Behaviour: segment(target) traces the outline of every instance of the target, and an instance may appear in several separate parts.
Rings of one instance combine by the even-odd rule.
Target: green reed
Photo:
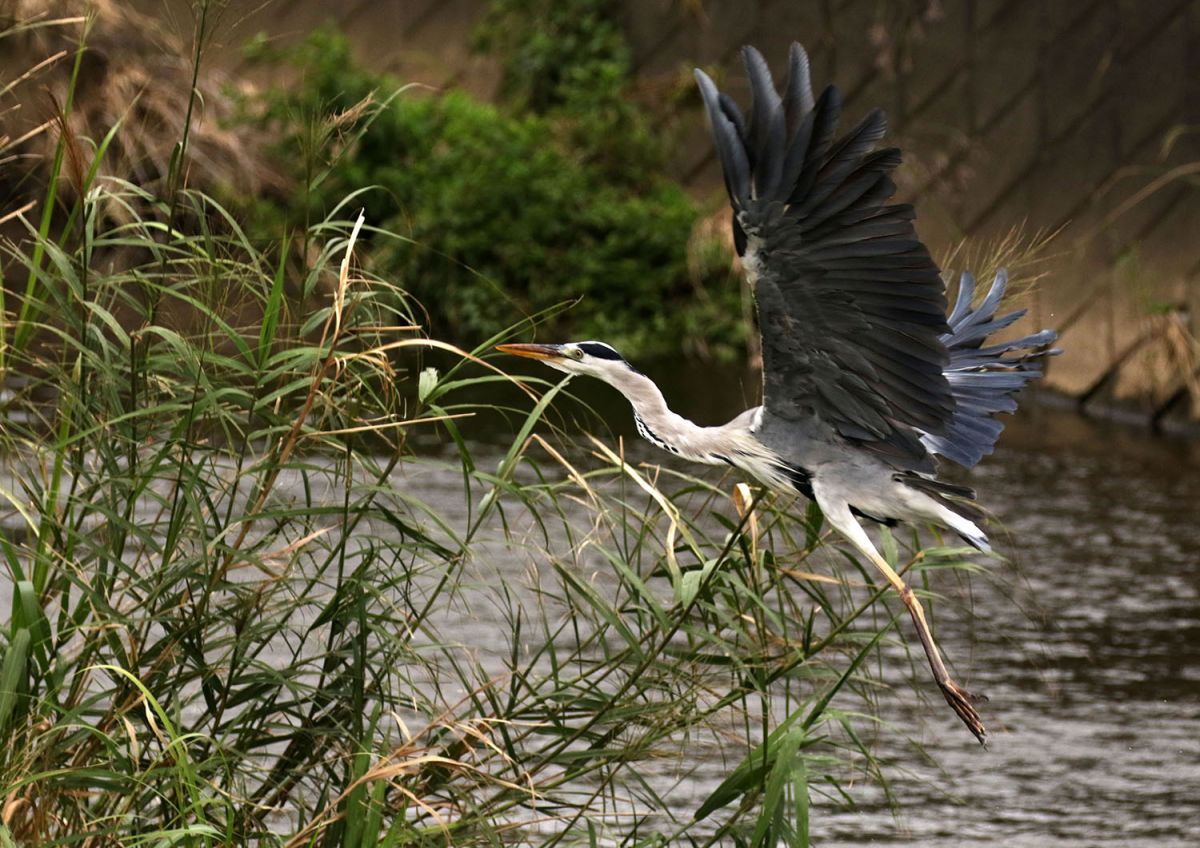
[[[171,178],[169,198],[100,174],[107,138],[96,145],[75,202],[2,246],[5,277],[27,282],[3,304],[0,558],[12,608],[0,616],[0,845],[372,846],[561,845],[808,845],[809,803],[850,803],[852,781],[885,779],[873,746],[880,681],[868,663],[897,621],[871,574],[823,534],[819,511],[741,494],[732,504],[722,483],[628,461],[611,440],[566,438],[550,412],[571,399],[565,384],[515,379],[487,355],[513,328],[471,351],[428,337],[402,282],[370,274],[369,246],[395,237],[356,217],[355,195],[304,232],[252,238],[216,200]],[[468,439],[470,416],[500,411],[513,422],[513,437],[497,451]],[[723,763],[724,778],[700,803],[683,803],[674,795],[706,763]],[[959,564],[959,550],[917,552],[906,564],[916,570]],[[510,386],[504,405],[480,403],[482,389]],[[420,433],[441,434],[443,450],[421,449]],[[452,481],[450,500],[425,487]]]
[[[73,248],[30,234],[48,261],[41,269],[24,246],[8,245],[8,261],[37,280],[29,347],[7,351],[13,395],[6,403],[3,558],[14,601],[2,628],[0,785],[7,787],[5,824],[18,844],[480,845],[537,838],[544,844],[721,842],[806,844],[809,792],[836,795],[849,780],[881,776],[869,740],[875,687],[864,662],[894,624],[867,572],[841,577],[810,557],[823,547],[819,516],[760,501],[740,519],[722,489],[703,479],[628,463],[601,439],[573,446],[542,425],[565,384],[538,386],[504,375],[481,355],[425,338],[403,289],[363,271],[353,259],[363,222],[320,221],[307,238],[322,247],[302,275],[288,276],[286,242],[258,251],[209,197],[185,192],[182,202],[196,233],[171,232],[135,214],[144,198],[134,186],[109,181],[87,191]],[[515,435],[497,463],[462,436],[464,417],[486,410],[471,395],[496,379],[512,383]],[[732,754],[739,762],[704,804],[685,811],[664,788],[707,759]],[[422,495],[422,476],[457,480],[462,506],[450,511]],[[452,455],[432,460],[411,444],[412,434],[433,427],[447,433]],[[483,604],[500,623],[471,629],[486,645],[463,640],[459,628]],[[441,374],[423,366],[439,354]]]

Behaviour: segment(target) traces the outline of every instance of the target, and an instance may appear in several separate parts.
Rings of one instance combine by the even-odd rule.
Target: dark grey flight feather
[[[896,150],[874,151],[887,129],[883,112],[873,111],[845,136],[836,135],[841,99],[831,86],[813,101],[806,54],[796,45],[789,54],[789,80],[781,98],[763,56],[751,47],[742,50],[753,103],[747,120],[701,71],[697,74],[733,209],[739,245],[758,269],[755,285],[763,343],[765,414],[792,420],[819,419],[843,435],[894,456],[904,468],[928,469],[927,451],[914,431],[942,433],[953,416],[955,401],[943,369],[949,358],[941,336],[948,331],[944,287],[937,268],[914,231],[910,207],[886,204],[895,188],[888,175],[900,160]]]
[[[1021,313],[994,318],[1005,287],[1001,278],[977,309],[970,308],[973,283],[968,277],[948,320],[944,283],[937,267],[915,232],[911,205],[888,203],[896,190],[890,174],[901,162],[895,148],[875,149],[886,133],[886,116],[875,109],[843,137],[836,134],[842,99],[832,85],[813,99],[808,58],[798,43],[789,52],[787,84],[780,96],[764,57],[751,46],[741,51],[751,92],[751,110],[748,116],[701,71],[696,73],[731,203],[735,244],[753,271],[764,359],[764,415],[769,419],[831,427],[839,435],[886,456],[895,467],[911,471],[933,471],[932,453],[970,466],[991,449],[1001,425],[990,416],[1013,408],[1011,394],[1040,372],[1029,349],[1050,343],[1054,335],[1045,331],[1004,345],[982,346],[983,339],[1017,320]]]
[[[813,110],[814,104],[811,84],[809,60],[802,46],[793,42],[789,51],[789,74],[783,98],[787,121],[787,130],[789,137],[793,137],[800,121]]]

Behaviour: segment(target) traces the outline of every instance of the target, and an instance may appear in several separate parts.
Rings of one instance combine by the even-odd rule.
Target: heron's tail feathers
[[[898,478],[905,484],[930,497],[929,510],[922,517],[950,528],[966,542],[982,552],[991,552],[986,533],[978,526],[986,521],[986,513],[974,502],[975,494],[973,489],[920,474],[911,473]]]
[[[945,523],[963,540],[976,549],[984,553],[991,553],[992,549],[986,534],[976,523],[950,511]]]
[[[1057,338],[1053,330],[1045,330],[1005,342],[985,345],[989,337],[1013,324],[1025,314],[1023,308],[998,318],[996,312],[1003,299],[1007,283],[1007,273],[1003,269],[996,274],[990,290],[978,307],[972,308],[976,279],[966,271],[961,276],[957,300],[948,320],[950,331],[941,337],[951,357],[944,371],[955,400],[955,410],[943,433],[936,435],[922,434],[921,440],[928,450],[967,468],[974,467],[983,456],[991,453],[1004,425],[993,415],[1013,412],[1018,407],[1014,395],[1031,380],[1041,376],[1043,358],[1060,352],[1047,347]]]

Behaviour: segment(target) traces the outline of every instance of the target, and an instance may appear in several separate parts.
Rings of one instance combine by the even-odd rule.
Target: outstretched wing
[[[888,174],[901,162],[898,149],[873,150],[886,131],[884,114],[877,109],[843,137],[835,137],[841,98],[832,86],[813,101],[807,56],[797,43],[790,51],[788,84],[782,96],[777,92],[764,58],[751,46],[742,49],[754,101],[748,120],[702,71],[696,70],[733,209],[734,236],[757,301],[763,352],[765,414],[791,422],[811,421],[814,416],[844,436],[885,452],[909,468],[930,468],[928,454],[916,433],[942,434],[956,404],[943,370],[948,361],[945,287],[934,262],[914,231],[912,206],[887,203],[896,189]]]

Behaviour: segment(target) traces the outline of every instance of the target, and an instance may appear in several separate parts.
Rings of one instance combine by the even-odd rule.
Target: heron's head
[[[630,374],[632,368],[611,345],[597,341],[583,341],[560,344],[499,344],[496,349],[502,352],[539,360],[551,367],[569,374],[582,374],[596,377],[617,385],[621,378]]]

